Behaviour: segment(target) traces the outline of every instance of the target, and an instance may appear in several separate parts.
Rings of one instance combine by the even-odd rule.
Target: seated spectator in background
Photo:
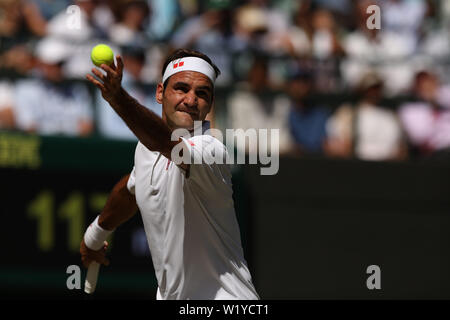
[[[221,86],[230,84],[232,77],[231,73],[232,67],[231,53],[235,50],[232,37],[231,22],[231,12],[230,8],[231,2],[228,0],[207,0],[207,10],[203,13],[197,16],[192,17],[183,22],[173,35],[170,41],[171,48],[191,48],[204,53],[209,56],[222,71],[221,75],[217,80],[216,85]]]
[[[406,149],[401,128],[395,113],[380,105],[383,91],[383,82],[376,73],[367,73],[360,82],[358,92],[360,96],[358,102],[353,106],[350,104],[345,104],[339,107],[327,123],[327,128],[328,140],[326,146],[327,154],[331,156],[347,157],[354,156],[363,160],[397,160],[404,159],[406,155]]]
[[[414,152],[420,155],[428,155],[438,152],[449,152],[450,146],[450,85],[442,85],[436,75],[429,71],[422,71],[417,73],[412,90],[412,94],[416,97],[416,101],[408,102],[402,105],[399,110],[399,115],[400,119]]]
[[[357,86],[361,75],[373,70],[377,72],[384,81],[384,90],[386,95],[392,96],[407,91],[413,79],[415,65],[411,58],[416,51],[416,43],[410,38],[404,37],[397,33],[382,29],[368,29],[366,24],[369,16],[366,11],[368,6],[374,4],[374,1],[366,0],[361,0],[356,2],[357,14],[357,22],[358,28],[346,36],[343,41],[343,46],[347,55],[341,64],[342,77],[346,84],[353,89]]]
[[[26,44],[21,44],[13,47],[2,54],[0,54],[0,69],[7,69],[18,74],[23,75],[29,75],[29,72],[33,69],[35,64],[35,60],[31,51]]]
[[[280,47],[284,49],[286,52],[295,57],[310,57],[312,54],[312,45],[310,39],[310,21],[309,16],[310,12],[309,9],[310,5],[307,0],[307,2],[302,2],[298,9],[295,13],[293,17],[293,21],[284,37],[280,37]]]
[[[311,21],[311,27],[309,36],[311,43],[312,55],[314,59],[315,79],[314,86],[316,92],[325,92],[336,91],[338,88],[338,71],[339,67],[337,58],[341,57],[344,53],[338,34],[340,30],[336,24],[333,14],[327,10],[318,8],[312,12]]]
[[[32,0],[39,9],[39,10],[45,19],[48,20],[50,19],[58,13],[63,10],[65,10],[71,5],[73,1],[71,0]]]
[[[311,22],[310,37],[312,48],[312,53],[315,58],[322,59],[326,59],[335,56],[342,55],[343,51],[340,41],[337,34],[339,30],[337,28],[333,14],[329,11],[324,9],[318,8],[312,12]]]
[[[427,1],[396,0],[381,0],[379,1],[382,17],[383,29],[396,33],[405,38],[416,46],[418,42],[422,25],[427,11]]]
[[[111,27],[109,31],[109,39],[119,46],[129,45],[142,45],[149,42],[149,40],[144,32],[144,28],[146,24],[150,13],[150,9],[146,1],[140,0],[133,0],[131,1],[123,2],[120,7],[118,22]]]
[[[76,0],[72,2],[81,10],[78,12],[68,12],[66,7],[48,22],[48,35],[55,37],[59,37],[68,41],[76,43],[82,43],[93,38],[106,39],[108,30],[114,21],[114,18],[108,6],[101,5],[100,0]],[[77,15],[79,12],[79,20]]]
[[[235,10],[235,22],[233,26],[233,30],[240,44],[252,50],[263,52],[270,55],[279,55],[284,53],[282,48],[285,36],[289,29],[289,16],[284,12],[275,7],[269,0],[249,0]]]
[[[4,81],[0,81],[0,129],[12,129],[15,127],[14,114],[14,96],[13,98],[14,92],[13,85],[8,82]]]
[[[0,0],[0,68],[4,68],[24,74],[31,68],[32,61],[30,52],[27,48],[27,42],[33,39],[42,37],[46,35],[47,23],[41,14],[38,7],[32,1],[18,0]]]
[[[352,0],[304,0],[301,2],[310,2],[315,5],[321,7],[330,11],[337,16],[339,25],[345,25],[349,24],[352,10]]]
[[[0,37],[2,44],[2,50],[9,48],[18,43],[21,43],[28,40],[32,36],[43,37],[46,33],[47,23],[46,21],[40,12],[38,7],[31,1],[23,0],[0,0]]]
[[[48,23],[48,37],[55,38],[65,42],[66,46],[71,46],[71,55],[67,60],[64,67],[64,71],[67,78],[84,79],[86,74],[89,73],[93,65],[90,59],[90,53],[93,47],[99,43],[109,44],[117,55],[117,48],[108,42],[108,31],[114,22],[114,17],[109,7],[98,0],[76,0],[72,3],[79,7],[80,11],[79,22],[75,17],[79,12],[69,12],[65,9],[52,18]]]
[[[326,139],[326,122],[329,116],[329,111],[324,107],[313,104],[306,98],[311,94],[313,87],[312,76],[309,71],[302,70],[298,70],[290,75],[287,91],[291,99],[291,107],[289,115],[289,127],[298,150],[301,153],[321,153]]]
[[[153,39],[154,38],[160,40],[166,40],[170,35],[173,31],[174,26],[179,18],[180,8],[180,4],[178,0],[147,0],[151,9],[151,15],[149,23],[146,28],[146,31],[149,37]]]
[[[270,129],[279,129],[279,148],[280,154],[288,152],[292,149],[292,140],[288,128],[289,100],[285,95],[275,95],[270,89],[267,61],[263,58],[255,58],[251,68],[248,74],[248,81],[238,85],[236,90],[229,97],[227,110],[228,114],[228,123],[227,128],[239,129],[267,129],[270,136]],[[247,144],[245,149],[238,148],[238,152],[254,153],[258,152],[257,146]],[[264,139],[263,143],[267,142],[267,146],[271,148],[271,137],[267,135],[263,135],[258,138]]]
[[[162,106],[156,102],[155,97],[156,87],[150,90],[142,85],[142,73],[146,60],[144,48],[133,46],[123,47],[122,57],[125,65],[122,82],[122,85],[137,101],[151,110],[160,116],[162,115]],[[105,137],[115,139],[129,140],[138,141],[135,136],[125,123],[112,108],[106,100],[101,97],[101,92],[96,90],[96,100],[99,132]]]
[[[63,64],[72,52],[62,42],[52,39],[45,39],[38,43],[36,50],[37,60],[37,74],[33,79],[19,80],[16,84],[14,95],[14,114],[16,127],[21,130],[44,135],[61,134],[73,136],[85,136],[90,134],[93,129],[92,102],[87,87],[83,84],[70,84],[63,82]]]

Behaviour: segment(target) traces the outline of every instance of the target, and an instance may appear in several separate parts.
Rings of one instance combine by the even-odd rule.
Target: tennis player
[[[229,165],[211,161],[227,155],[227,149],[218,139],[204,133],[209,124],[205,119],[214,101],[214,83],[220,72],[207,56],[195,51],[180,49],[169,56],[163,65],[162,82],[157,85],[156,99],[162,106],[162,118],[138,103],[120,86],[124,67],[121,57],[117,56],[117,66],[100,65],[106,75],[95,68],[91,71],[98,79],[89,74],[86,78],[100,89],[103,97],[111,106],[139,139],[135,152],[134,167],[131,173],[120,180],[112,190],[104,209],[86,231],[80,250],[83,264],[86,268],[93,260],[108,266],[109,262],[105,255],[107,244],[106,237],[118,227],[133,216],[138,208],[141,214],[150,250],[158,284],[157,299],[193,299],[210,300],[259,299],[244,257],[232,196],[231,175]],[[185,129],[194,134],[189,139],[182,137],[172,141],[171,135],[175,129]],[[182,147],[183,159],[190,159],[195,161],[175,161],[172,157],[172,150],[175,146]],[[194,131],[194,121],[201,121],[202,128]]]

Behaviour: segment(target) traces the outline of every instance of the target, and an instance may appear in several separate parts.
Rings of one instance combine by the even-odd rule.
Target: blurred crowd
[[[281,154],[317,154],[331,157],[356,158],[367,160],[402,160],[415,157],[450,157],[450,1],[428,0],[112,0],[0,0],[0,130],[16,130],[45,135],[89,136],[96,134],[115,139],[136,139],[130,131],[101,97],[84,79],[93,66],[90,60],[90,51],[97,43],[106,43],[123,56],[126,69],[123,80],[124,86],[139,102],[160,115],[161,107],[154,100],[154,86],[160,79],[163,60],[172,50],[182,47],[198,50],[207,54],[223,72],[216,82],[217,93],[224,97],[217,101],[211,119],[220,128],[244,128],[279,129],[279,148]],[[367,8],[373,4],[380,6],[381,28],[368,29],[367,21],[374,11],[368,13]],[[244,152],[258,152],[255,148],[247,147]]]

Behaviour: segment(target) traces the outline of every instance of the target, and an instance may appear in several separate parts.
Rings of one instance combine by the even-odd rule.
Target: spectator
[[[294,15],[293,23],[290,27],[286,39],[282,37],[277,37],[282,41],[281,46],[285,47],[291,55],[299,57],[308,57],[313,56],[318,59],[325,60],[330,58],[339,56],[343,54],[343,49],[338,36],[339,31],[339,26],[336,22],[333,12],[324,8],[311,6],[311,1],[303,1]]]
[[[332,12],[333,14],[337,16],[339,25],[345,25],[349,24],[350,13],[352,10],[352,0],[308,0],[308,2],[312,2],[316,6],[320,7]]]
[[[0,0],[0,68],[6,68],[19,73],[26,73],[32,66],[32,61],[28,48],[28,42],[35,38],[43,37],[46,33],[47,23],[41,14],[38,7],[32,1],[20,0]]]
[[[77,44],[83,43],[93,38],[102,39],[107,39],[107,29],[112,25],[106,25],[102,23],[106,19],[98,20],[96,16],[105,14],[100,14],[99,11],[106,11],[106,14],[112,17],[112,13],[110,12],[108,7],[100,6],[98,0],[75,0],[74,3],[81,11],[68,12],[64,9],[50,20],[48,24],[48,34],[54,37],[58,37]],[[112,18],[106,20],[112,23]]]
[[[397,94],[407,91],[413,78],[414,72],[414,64],[411,58],[415,51],[415,44],[409,38],[403,37],[397,33],[388,31],[383,29],[367,29],[366,22],[369,16],[366,12],[368,6],[373,4],[374,1],[362,0],[357,2],[356,6],[357,10],[357,19],[358,27],[356,31],[352,32],[345,37],[343,44],[347,56],[341,64],[342,75],[344,80],[350,88],[354,89],[360,81],[360,76],[374,69],[381,76],[384,81],[386,94],[391,96]]]
[[[310,2],[306,1],[301,3],[293,18],[293,22],[289,28],[287,35],[285,37],[281,38],[282,42],[281,44],[290,55],[297,57],[310,57],[312,53],[310,37],[309,38],[310,32],[310,25],[308,19],[310,12]]]
[[[413,152],[423,156],[432,154],[438,152],[448,152],[450,148],[450,86],[446,85],[442,85],[436,75],[429,71],[422,71],[417,73],[412,91],[416,101],[408,102],[402,105],[399,112],[401,122],[406,132],[409,142],[413,149]]]
[[[283,95],[275,95],[271,93],[268,74],[268,67],[266,59],[256,57],[248,74],[248,81],[239,85],[237,90],[232,93],[228,101],[228,128],[248,130],[246,129],[267,129],[270,134],[270,129],[279,129],[279,148],[280,154],[285,153],[290,151],[292,147],[292,139],[289,132],[288,127],[289,99]],[[259,152],[257,146],[253,145],[247,145],[245,149],[238,149],[240,152],[253,153]],[[264,141],[257,140],[261,143],[269,143],[266,145],[270,148],[271,137],[260,136]]]
[[[38,7],[33,2],[24,0],[0,0],[0,37],[2,44],[2,49],[5,50],[10,48],[18,43],[22,43],[28,40],[31,36],[40,37],[45,36],[47,25],[46,21],[41,14]]]
[[[10,82],[2,81],[0,83],[0,129],[12,129],[15,127],[14,114],[14,93],[13,86]]]
[[[61,41],[64,41],[66,46],[70,46],[71,54],[64,66],[64,71],[67,78],[81,79],[85,78],[86,73],[90,72],[92,65],[90,58],[90,53],[93,47],[99,43],[104,43],[108,44],[108,34],[107,30],[111,27],[114,20],[112,13],[108,6],[104,5],[98,0],[77,0],[73,3],[80,8],[80,12],[68,12],[64,10],[52,18],[48,24],[48,33],[50,38],[57,38]],[[119,53],[116,47],[111,46],[115,53]]]
[[[446,1],[432,2],[432,0],[428,0],[428,16],[430,17],[427,26],[424,31],[425,31],[419,43],[419,52],[421,57],[427,62],[428,66],[432,63],[435,65],[440,65],[438,72],[439,78],[445,82],[450,82],[450,66],[447,62],[448,58],[447,58],[450,54],[450,24],[449,22],[450,2]],[[440,16],[437,15],[439,11]],[[421,71],[418,68],[417,71]]]
[[[314,59],[315,79],[315,90],[319,92],[326,92],[335,91],[339,88],[338,81],[338,60],[344,53],[338,34],[339,30],[337,28],[333,14],[329,11],[324,9],[318,9],[312,12],[311,32],[309,36],[311,43],[312,55]]]
[[[109,29],[109,39],[118,45],[146,45],[149,41],[144,31],[145,26],[150,13],[150,9],[146,1],[140,0],[135,0],[122,3],[119,14],[119,21]]]
[[[299,69],[291,74],[288,85],[288,92],[291,99],[291,109],[289,115],[289,127],[298,150],[301,153],[322,153],[324,144],[326,139],[326,122],[329,116],[329,111],[324,107],[313,103],[306,98],[311,94],[313,87],[312,76],[309,71]]]
[[[159,40],[164,40],[168,39],[173,31],[176,22],[178,17],[179,8],[180,4],[177,0],[148,0],[149,6],[152,10],[151,14],[150,21],[146,29],[147,33],[150,38],[155,38]]]
[[[217,80],[216,85],[226,85],[230,83],[232,78],[231,72],[232,66],[231,54],[235,49],[232,36],[231,21],[230,1],[209,0],[206,12],[202,14],[188,19],[177,29],[170,42],[173,48],[185,47],[200,51],[211,57],[222,72],[221,75]]]
[[[58,13],[62,11],[67,9],[72,3],[74,1],[70,0],[31,0],[39,9],[45,20],[49,20],[53,17]]]
[[[8,69],[15,73],[23,75],[27,75],[33,69],[35,64],[35,60],[29,47],[27,44],[21,44],[15,46],[4,53],[0,57],[0,68]]]
[[[289,29],[289,17],[282,11],[270,6],[268,0],[250,0],[248,3],[236,9],[234,31],[236,42],[243,48],[247,48],[256,51],[276,56],[284,53],[283,47],[287,33]]]
[[[91,133],[93,129],[92,112],[91,108],[92,103],[85,84],[71,84],[63,82],[63,65],[71,51],[60,40],[46,39],[38,43],[36,50],[38,61],[38,78],[17,81],[14,95],[15,99],[14,114],[17,128],[24,131],[47,135],[48,134],[62,134],[74,136],[78,135],[85,136]]]
[[[360,98],[354,107],[350,104],[345,104],[338,108],[327,124],[328,141],[326,147],[327,153],[332,156],[349,157],[353,155],[359,159],[376,161],[383,160],[400,160],[405,158],[406,154],[406,150],[400,125],[395,113],[380,105],[383,87],[383,82],[379,76],[375,73],[367,73],[360,82],[358,91]]]
[[[402,38],[407,38],[409,42],[416,46],[418,42],[420,33],[424,20],[427,9],[426,1],[395,0],[381,0],[380,3],[383,25],[385,30],[399,34]]]
[[[343,54],[343,50],[337,34],[338,31],[333,14],[327,10],[319,8],[313,11],[311,25],[312,28],[310,36],[313,56],[319,59],[324,59]]]
[[[162,113],[161,105],[156,102],[155,97],[156,87],[151,91],[142,85],[142,72],[145,64],[146,58],[144,49],[136,46],[124,47],[122,55],[125,67],[122,82],[123,87],[140,103],[148,108],[160,116]],[[99,132],[104,136],[109,138],[125,140],[138,140],[135,136],[123,121],[106,101],[102,97],[100,91],[97,91],[96,96],[98,123]]]

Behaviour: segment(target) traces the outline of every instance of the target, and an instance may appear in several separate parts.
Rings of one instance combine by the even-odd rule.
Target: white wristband
[[[91,224],[86,231],[84,235],[84,241],[87,247],[92,250],[99,250],[103,247],[104,243],[108,236],[114,232],[114,230],[106,230],[100,227],[98,223],[98,220],[99,216],[96,217],[96,218]]]

